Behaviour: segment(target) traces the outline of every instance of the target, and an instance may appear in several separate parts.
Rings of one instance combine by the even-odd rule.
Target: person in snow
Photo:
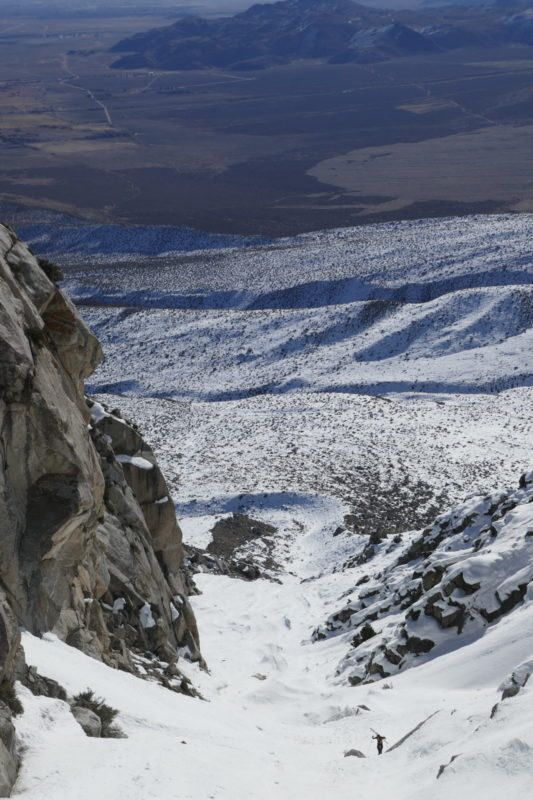
[[[377,734],[372,737],[372,739],[377,740],[377,750],[379,755],[381,755],[383,750],[384,741],[386,740],[386,737]]]

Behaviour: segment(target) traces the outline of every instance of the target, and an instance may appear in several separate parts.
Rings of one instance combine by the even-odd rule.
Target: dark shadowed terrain
[[[384,60],[330,64],[326,58],[304,57],[264,69],[207,68],[198,70],[110,69],[118,54],[110,49],[124,38],[173,23],[168,8],[157,7],[152,16],[123,8],[120,15],[41,18],[14,16],[3,21],[0,30],[2,77],[0,85],[0,199],[6,207],[54,209],[97,221],[183,225],[214,231],[277,235],[384,220],[472,213],[533,210],[532,154],[533,114],[533,47],[523,41],[504,39],[444,48],[442,32],[437,46],[416,53],[391,51]],[[442,22],[444,11],[405,12],[405,24],[414,29],[432,13]],[[499,9],[492,17],[512,14],[508,9]],[[468,11],[470,31],[476,11]]]

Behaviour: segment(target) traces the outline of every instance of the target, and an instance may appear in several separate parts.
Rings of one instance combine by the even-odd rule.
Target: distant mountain
[[[386,47],[390,54],[401,54],[406,48],[409,33],[414,39],[421,38],[413,31],[397,31],[389,12],[368,8],[348,0],[287,0],[287,2],[256,5],[233,17],[208,21],[197,17],[191,17],[177,22],[171,26],[142,33],[121,41],[113,47],[113,51],[129,53],[111,66],[119,68],[154,67],[165,69],[188,69],[214,67],[248,68],[271,65],[299,58],[321,58],[345,61],[357,59],[360,50],[366,54],[373,49],[379,51]],[[369,37],[358,46],[353,43],[362,32],[369,32]]]
[[[263,68],[298,59],[324,59],[331,63],[372,62],[465,46],[481,46],[503,42],[533,45],[533,12],[516,5],[507,12],[497,6],[427,9],[394,12],[366,7],[350,0],[286,0],[278,3],[256,5],[232,17],[208,20],[197,16],[190,16],[167,27],[155,29],[121,40],[112,48],[113,52],[125,54],[110,66],[123,69],[152,68],[168,70],[226,68],[242,70]]]

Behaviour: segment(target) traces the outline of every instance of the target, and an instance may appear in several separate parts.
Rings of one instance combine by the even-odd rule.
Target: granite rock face
[[[11,610],[5,593],[0,590],[0,758],[0,797],[9,797],[18,772],[19,760],[16,749],[15,728],[13,723],[11,707],[4,701],[7,695],[13,693],[13,682],[24,670],[24,656],[20,643],[20,637],[19,626],[15,617]]]
[[[100,579],[104,590],[96,607],[96,613],[102,612],[105,625],[104,638],[110,637],[106,657],[117,661],[117,666],[130,666],[129,649],[152,652],[165,661],[175,661],[177,647],[192,660],[201,660],[196,623],[188,599],[188,583],[183,564],[182,538],[166,483],[151,450],[138,432],[116,412],[110,413],[98,404],[92,404],[91,435],[95,450],[99,455],[105,485],[101,521],[97,529],[98,539],[105,552]],[[87,638],[86,631],[70,630],[65,636]]]
[[[11,713],[8,707],[0,702],[0,797],[8,797],[17,775],[18,765],[18,761],[15,748],[15,729],[11,717]]]
[[[9,228],[0,226],[0,576],[3,593],[0,597],[0,670],[11,680],[19,654],[18,624],[37,634],[48,631],[113,666],[134,670],[130,652],[146,651],[174,662],[180,649],[192,659],[201,660],[196,623],[187,599],[187,581],[182,564],[181,536],[165,481],[148,446],[132,425],[94,404],[91,413],[84,395],[84,379],[92,373],[102,357],[100,345],[56,283],[57,273],[51,265],[37,259]]]

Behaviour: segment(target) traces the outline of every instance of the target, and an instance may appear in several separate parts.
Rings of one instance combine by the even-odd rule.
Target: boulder
[[[519,693],[521,687],[518,685],[509,686],[503,690],[501,698],[503,700],[511,698],[515,696]]]
[[[102,728],[102,723],[99,716],[90,709],[76,705],[71,708],[72,713],[76,720],[82,728],[87,736],[97,738],[101,736]]]
[[[57,681],[39,674],[35,666],[28,666],[24,674],[19,677],[22,682],[33,694],[64,700],[67,700],[67,694],[65,689]]]

